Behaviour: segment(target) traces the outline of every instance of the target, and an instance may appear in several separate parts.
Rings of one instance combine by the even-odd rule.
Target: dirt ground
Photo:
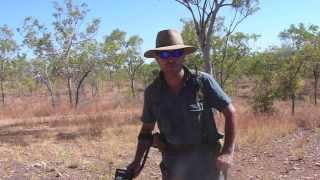
[[[108,127],[102,130],[98,128],[100,127],[99,121],[95,121],[95,125],[76,127],[71,126],[65,127],[66,123],[47,123],[44,121],[36,125],[28,126],[27,124],[11,123],[0,125],[0,179],[4,180],[35,179],[104,179],[109,180],[113,179],[113,174],[116,167],[123,167],[132,160],[136,142],[136,137],[138,126],[132,125],[117,127]],[[288,135],[274,139],[268,143],[260,145],[256,144],[251,146],[248,145],[236,146],[235,161],[229,175],[231,180],[243,180],[252,179],[276,180],[280,179],[297,180],[307,179],[312,180],[316,180],[320,179],[320,129],[300,129]],[[161,159],[160,154],[157,150],[152,149],[145,167],[141,175],[136,179],[145,180],[161,179],[161,175],[158,167]]]
[[[287,136],[276,139],[269,143],[264,145],[251,147],[249,146],[237,146],[235,156],[234,166],[230,170],[229,179],[234,180],[279,180],[283,179],[292,180],[320,180],[320,129],[316,130],[299,130]],[[153,152],[145,169],[141,176],[137,179],[161,179],[157,166],[160,158],[156,152]]]

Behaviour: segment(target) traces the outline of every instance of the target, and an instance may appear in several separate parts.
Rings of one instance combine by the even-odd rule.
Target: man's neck
[[[166,82],[171,90],[176,94],[178,94],[182,86],[183,80],[185,73],[184,69],[182,68],[179,72],[175,73],[164,73],[164,77]]]

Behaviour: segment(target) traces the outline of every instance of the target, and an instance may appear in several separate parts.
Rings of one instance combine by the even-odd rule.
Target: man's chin
[[[166,73],[175,74],[179,72],[179,68],[175,67],[176,68],[171,67],[173,68],[166,68],[166,71],[165,69]]]

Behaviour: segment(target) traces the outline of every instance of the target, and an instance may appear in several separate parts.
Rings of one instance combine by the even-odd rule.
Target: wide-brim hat
[[[169,30],[165,30],[158,32],[156,40],[156,48],[151,49],[147,51],[144,53],[144,57],[148,58],[152,58],[156,57],[156,52],[166,50],[171,51],[169,50],[183,49],[185,55],[192,53],[196,51],[196,48],[193,46],[188,45],[184,45],[184,43],[182,37],[178,31],[171,29],[167,29]]]

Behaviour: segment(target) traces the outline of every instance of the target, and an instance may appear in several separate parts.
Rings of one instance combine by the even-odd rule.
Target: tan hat
[[[144,53],[144,57],[149,58],[153,58],[156,56],[155,52],[160,51],[167,50],[184,49],[184,54],[188,54],[192,53],[196,51],[196,48],[193,46],[185,45],[181,36],[180,33],[175,30],[171,29],[167,29],[169,30],[165,30],[158,32],[156,40],[156,48],[152,49],[149,50]]]

